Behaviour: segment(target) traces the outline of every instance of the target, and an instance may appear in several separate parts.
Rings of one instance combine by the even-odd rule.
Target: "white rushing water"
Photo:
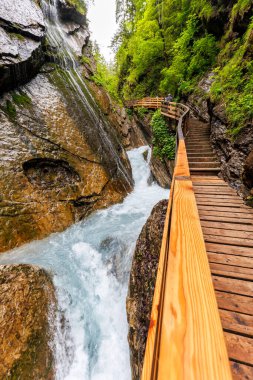
[[[130,380],[130,369],[125,304],[129,274],[132,256],[137,238],[153,206],[160,200],[168,197],[168,191],[161,188],[156,184],[147,185],[150,174],[149,167],[142,154],[148,147],[142,147],[128,152],[131,163],[135,184],[133,192],[128,195],[122,203],[97,212],[85,220],[74,225],[62,233],[56,233],[43,240],[30,243],[0,256],[0,264],[13,263],[26,263],[35,264],[48,270],[52,275],[56,289],[59,309],[56,325],[55,349],[56,357],[57,380]]]

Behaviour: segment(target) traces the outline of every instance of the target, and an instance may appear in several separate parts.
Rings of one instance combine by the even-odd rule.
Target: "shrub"
[[[161,159],[166,158],[172,160],[176,157],[175,156],[176,136],[174,132],[169,129],[165,118],[161,115],[161,111],[157,110],[154,114],[151,121],[151,125],[153,133],[153,138],[152,142],[154,147],[153,148],[153,152],[155,156]]]

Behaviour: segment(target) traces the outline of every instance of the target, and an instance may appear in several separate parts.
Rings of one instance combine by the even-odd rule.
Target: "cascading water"
[[[60,380],[131,380],[127,336],[127,325],[125,307],[128,279],[132,255],[137,237],[153,206],[160,200],[168,197],[168,192],[155,184],[148,185],[148,179],[150,175],[149,164],[143,159],[143,153],[148,147],[142,147],[129,152],[129,156],[132,167],[135,184],[133,192],[127,196],[122,204],[118,204],[96,213],[87,219],[74,225],[64,232],[54,234],[43,240],[33,242],[0,256],[0,264],[13,263],[27,263],[39,265],[52,273],[58,299],[59,313],[56,324],[55,350],[56,360],[56,377]],[[62,313],[65,317],[64,329],[62,329]]]
[[[109,170],[113,173],[118,172],[119,176],[124,178],[131,185],[131,181],[119,157],[119,152],[116,151],[117,144],[112,144],[112,139],[116,138],[107,120],[97,105],[79,70],[79,65],[76,55],[72,49],[76,42],[74,35],[67,34],[61,21],[58,13],[57,0],[40,0],[42,9],[44,16],[47,34],[48,43],[57,53],[57,62],[63,69],[68,78],[68,82],[72,89],[74,96],[78,98],[85,111],[86,117],[86,123],[93,127],[85,128],[86,136],[90,142],[97,143],[95,148],[97,155],[99,155],[102,162],[106,159],[110,161],[110,165]],[[96,134],[96,138],[94,141],[94,134]]]

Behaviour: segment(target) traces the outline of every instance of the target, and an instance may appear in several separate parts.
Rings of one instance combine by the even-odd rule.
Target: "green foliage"
[[[248,29],[242,40],[233,42],[234,46],[239,46],[236,50],[232,52],[231,56],[222,55],[221,62],[222,66],[217,68],[214,82],[211,89],[211,97],[213,101],[218,101],[225,104],[227,117],[230,124],[230,134],[235,137],[241,129],[250,121],[253,119],[253,94],[252,90],[253,86],[253,64],[251,47],[252,43],[253,20],[248,27]],[[230,41],[227,45],[231,46]]]
[[[105,60],[102,55],[101,55],[97,46],[94,46],[94,50],[93,52],[96,62],[96,72],[92,78],[93,81],[98,85],[104,87],[113,99],[119,103],[122,101],[119,99],[118,90],[118,77],[115,68],[113,64],[107,64]]]
[[[140,119],[144,119],[145,115],[149,113],[149,110],[143,107],[139,108],[137,108],[136,111],[135,111]]]
[[[12,98],[14,103],[18,106],[27,106],[31,105],[31,99],[27,94],[20,90],[19,92],[12,92]]]
[[[6,104],[5,107],[2,107],[3,111],[7,114],[10,119],[15,119],[16,117],[16,108],[14,104],[9,100],[6,100]]]
[[[9,34],[12,38],[16,38],[21,41],[25,41],[25,37],[22,35],[18,33],[9,33]]]
[[[155,156],[161,159],[166,158],[172,160],[176,157],[175,156],[176,137],[174,132],[169,130],[167,123],[165,119],[161,114],[160,110],[157,110],[154,114],[151,121],[151,125],[153,134],[153,152]]]
[[[76,9],[80,14],[85,15],[87,10],[86,8],[85,1],[83,0],[67,0],[67,3],[72,6],[76,8]]]
[[[131,22],[127,21],[121,24],[121,29],[118,35],[121,43],[117,47],[116,59],[118,72],[120,76],[119,83],[119,90],[121,97],[132,98],[162,94],[169,92],[178,95],[186,94],[192,91],[199,77],[210,67],[214,64],[218,49],[215,37],[204,30],[203,24],[213,16],[215,10],[210,1],[204,0],[183,1],[179,0],[149,0],[145,1],[137,0],[128,0],[134,10],[131,14]],[[120,1],[122,10],[122,1]]]

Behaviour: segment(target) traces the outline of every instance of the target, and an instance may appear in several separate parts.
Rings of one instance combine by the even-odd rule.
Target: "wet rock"
[[[0,251],[4,251],[31,240],[41,238],[53,232],[62,231],[72,223],[85,217],[95,210],[106,207],[111,204],[122,201],[125,195],[131,190],[132,184],[130,164],[124,150],[110,127],[97,110],[99,117],[99,123],[95,122],[87,107],[82,104],[74,91],[69,84],[65,73],[60,70],[56,70],[44,74],[40,74],[28,84],[11,93],[4,96],[0,101],[0,121],[1,125],[0,134],[1,151],[0,164],[0,190],[1,194],[0,203]]]
[[[150,182],[155,181],[162,187],[165,188],[169,189],[170,188],[173,174],[174,166],[174,161],[165,159],[163,161],[160,159],[154,156],[153,151],[152,152],[151,157],[149,165],[150,166],[151,174]]]
[[[26,82],[36,74],[44,61],[44,55],[42,46],[44,37],[45,29],[42,12],[37,3],[32,0],[18,0],[14,1],[4,1],[0,2],[0,93]]]
[[[110,273],[117,278],[120,283],[125,283],[127,280],[129,272],[128,256],[126,253],[129,248],[123,241],[118,238],[112,237],[108,237],[102,241],[100,245],[100,249],[103,254],[103,259],[105,262]]]
[[[213,73],[208,73],[199,83],[196,91],[188,99],[187,104],[191,107],[193,115],[206,122],[210,122],[211,126],[211,139],[213,147],[215,150],[220,161],[221,167],[221,174],[225,181],[229,183],[237,190],[239,194],[246,198],[249,193],[249,189],[244,179],[244,171],[245,161],[247,157],[253,149],[253,130],[252,125],[246,125],[233,140],[229,133],[229,124],[226,115],[225,105],[222,103],[212,104],[209,97],[210,90],[213,80]]]
[[[229,128],[225,113],[225,108],[221,103],[212,108],[211,139],[221,163],[221,174],[223,178],[235,188],[236,188],[239,194],[246,197],[248,193],[247,185],[242,181],[245,162],[247,157],[253,148],[253,129],[251,125],[247,126],[241,130],[234,140],[229,136],[228,129]]]
[[[153,296],[154,291],[161,244],[164,225],[168,201],[164,200],[158,203],[153,209],[150,216],[143,228],[137,242],[135,252],[133,258],[128,291],[127,302],[127,312],[129,327],[128,339],[129,343],[132,374],[132,380],[140,380],[145,350],[146,340],[148,332]]]
[[[250,189],[253,189],[253,150],[252,150],[247,157],[245,161],[243,175],[243,181],[246,186]],[[251,195],[253,195],[253,190],[251,190]]]
[[[29,380],[36,379],[47,380],[54,379],[54,359],[52,349],[52,328],[54,319],[55,307],[55,300],[54,289],[51,278],[44,270],[34,266],[21,264],[19,265],[0,265],[0,300],[1,304],[0,321],[0,379],[25,379]]]
[[[94,82],[90,81],[89,86],[96,100],[116,131],[121,141],[123,146],[127,149],[131,149],[139,147],[144,145],[148,145],[148,139],[145,131],[143,127],[139,122],[137,118],[133,115],[129,116],[125,108],[121,107],[114,102],[109,95],[102,87],[95,84]],[[85,74],[89,79],[90,77],[89,73]]]
[[[63,22],[68,21],[66,22],[71,21],[80,25],[82,25],[86,24],[87,20],[86,19],[86,10],[84,4],[84,2],[80,1],[76,1],[76,2],[69,0],[58,0],[58,8],[60,17]],[[79,3],[79,6],[75,5]]]
[[[210,122],[210,112],[209,112],[211,104],[210,105],[209,95],[211,86],[214,80],[214,73],[212,72],[208,72],[200,81],[196,89],[193,94],[190,95],[187,100],[187,104],[189,107],[191,111],[192,116],[196,117],[205,122]]]

